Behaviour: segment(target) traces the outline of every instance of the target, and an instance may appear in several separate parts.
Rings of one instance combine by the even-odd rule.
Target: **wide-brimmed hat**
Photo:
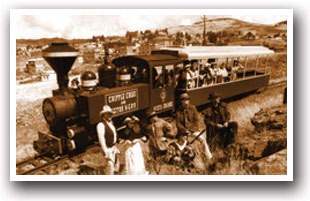
[[[101,116],[106,113],[109,113],[114,114],[114,113],[110,107],[111,106],[105,105],[104,105],[102,110],[100,111],[99,115]]]
[[[216,99],[218,97],[220,97],[220,93],[215,91],[213,91],[209,94],[209,98],[207,99],[211,100]]]
[[[186,64],[184,67],[184,69],[190,68],[192,66],[190,64]]]
[[[137,117],[136,116],[132,116],[132,120],[135,121],[139,121],[141,120]]]
[[[190,98],[190,96],[186,93],[184,93],[180,95],[180,101],[185,100],[189,100]]]
[[[148,111],[150,112],[147,112],[147,118],[150,118],[156,115],[156,112],[152,111]]]
[[[134,116],[130,117],[126,117],[124,121],[122,122],[125,124],[129,122],[136,122],[140,121],[138,117]]]
[[[128,122],[132,121],[132,118],[128,117],[127,116],[123,122],[125,124]]]

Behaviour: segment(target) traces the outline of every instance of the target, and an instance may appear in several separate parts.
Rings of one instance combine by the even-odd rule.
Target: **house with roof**
[[[246,31],[242,31],[241,38],[247,40],[252,40],[256,39],[256,31],[254,30],[244,30]]]

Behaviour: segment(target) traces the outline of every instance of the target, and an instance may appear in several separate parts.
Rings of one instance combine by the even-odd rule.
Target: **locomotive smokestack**
[[[78,50],[75,49],[68,45],[68,43],[52,43],[51,46],[46,49],[42,51],[42,55],[49,65],[53,68],[57,75],[57,81],[59,88],[60,92],[65,92],[68,88],[68,73],[70,70],[74,62],[78,55]]]

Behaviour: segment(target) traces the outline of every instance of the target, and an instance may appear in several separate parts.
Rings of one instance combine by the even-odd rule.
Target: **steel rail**
[[[72,157],[68,154],[61,156],[56,157],[58,158],[51,158],[49,157],[45,154],[36,156],[32,158],[25,160],[16,164],[16,175],[29,175],[37,173],[35,172],[43,171],[49,167],[53,165],[57,164],[67,159],[70,159],[79,156],[83,154],[88,150],[89,150],[98,146],[98,144],[96,143],[85,148],[84,152],[79,153],[72,156]],[[27,165],[32,166],[34,167],[32,168],[30,168],[23,169],[23,167],[25,168]],[[41,162],[44,161],[46,162]]]

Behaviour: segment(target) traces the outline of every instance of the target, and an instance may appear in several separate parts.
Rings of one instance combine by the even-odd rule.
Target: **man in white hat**
[[[104,156],[105,160],[106,166],[105,174],[112,175],[119,169],[119,161],[118,159],[119,151],[115,145],[117,140],[117,133],[114,125],[112,120],[113,112],[109,106],[108,105],[104,105],[102,110],[99,114],[102,118],[101,122],[98,123],[97,128],[98,138],[103,151]]]

